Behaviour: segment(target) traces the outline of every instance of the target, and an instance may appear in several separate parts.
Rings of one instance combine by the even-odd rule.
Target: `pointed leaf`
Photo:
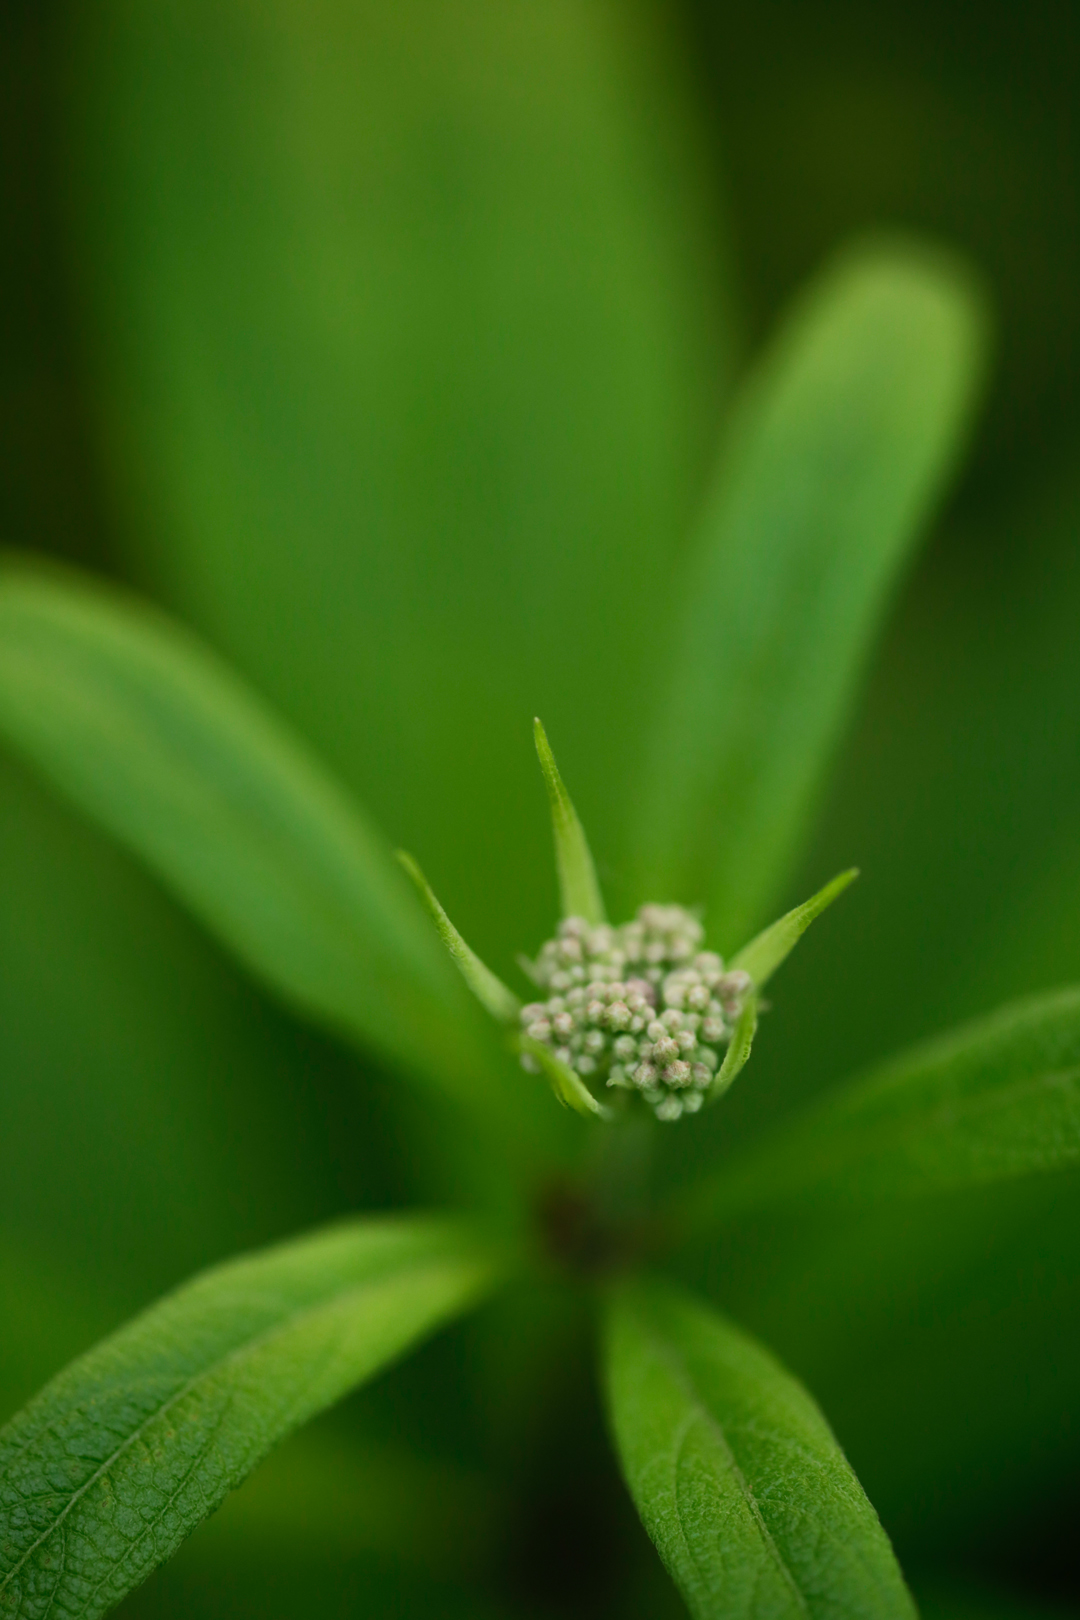
[[[896,247],[851,254],[816,283],[789,318],[747,384],[733,418],[685,584],[685,603],[670,654],[670,676],[642,781],[644,788],[633,848],[637,892],[697,903],[705,894],[710,934],[726,949],[759,926],[801,845],[826,763],[837,741],[867,654],[902,563],[921,534],[954,461],[980,369],[981,320],[971,287],[955,266],[928,253]]]
[[[585,833],[560,775],[541,721],[537,718],[534,722],[534,740],[549,795],[552,817],[562,917],[582,917],[591,924],[598,925],[606,920],[604,904]]]
[[[376,831],[294,737],[220,661],[179,626],[132,598],[72,574],[9,566],[0,573],[0,731],[80,807],[141,857],[254,971],[296,1005],[471,1099],[498,1095],[501,1086],[484,1030],[405,880]]]
[[[509,1022],[517,1017],[521,1004],[519,1000],[478,957],[456,929],[438,900],[415,859],[405,851],[397,851],[397,858],[414,883],[437,928],[439,935],[470,989],[492,1017],[501,1022]]]
[[[808,927],[859,876],[858,869],[853,868],[838,875],[807,901],[793,909],[768,927],[752,941],[738,952],[730,964],[733,969],[740,969],[748,973],[757,988],[761,988],[790,953]]]
[[[561,1061],[550,1048],[542,1043],[521,1037],[520,1049],[531,1056],[548,1079],[558,1100],[579,1114],[604,1118],[608,1117],[609,1111],[595,1098],[575,1071]]]
[[[643,1522],[696,1620],[905,1620],[915,1620],[915,1609],[877,1517],[811,1396],[765,1350],[715,1311],[664,1284],[646,1283],[619,1288],[609,1302],[605,1339],[605,1380],[610,1417],[624,1474]]]
[[[710,1100],[717,1100],[725,1094],[748,1061],[756,1033],[758,1020],[758,1008],[757,997],[751,991],[738,1019],[722,1064],[709,1090]]]
[[[893,1196],[912,1196],[1080,1164],[1080,989],[1023,1000],[903,1055],[833,1093],[724,1168],[711,1184],[690,1195],[685,1211],[694,1227],[796,1195],[810,1194],[857,1205]]]
[[[462,1222],[418,1217],[354,1221],[219,1267],[198,1277],[105,1340],[58,1376],[0,1432],[0,1613],[21,1620],[71,1614],[94,1620],[145,1578],[282,1437],[481,1297],[496,1281],[501,1263],[489,1244]]]

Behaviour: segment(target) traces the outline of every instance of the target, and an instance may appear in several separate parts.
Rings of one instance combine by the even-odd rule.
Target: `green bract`
[[[1036,999],[924,1047],[847,1086],[667,1198],[650,1200],[645,1162],[670,1123],[703,1115],[744,1069],[766,1004],[762,992],[807,927],[853,880],[850,869],[762,930],[796,852],[890,588],[925,523],[965,428],[979,366],[980,310],[957,267],[913,246],[851,253],[805,295],[737,399],[655,678],[627,820],[633,831],[615,884],[628,899],[623,921],[609,922],[597,865],[541,724],[534,735],[552,810],[560,912],[547,942],[519,938],[523,978],[512,988],[465,941],[412,856],[393,853],[370,817],[283,720],[189,632],[138,599],[70,573],[9,561],[0,576],[0,733],[41,774],[160,879],[252,974],[289,1004],[454,1108],[460,1129],[436,1146],[462,1170],[461,1142],[503,1174],[498,1197],[482,1173],[467,1188],[486,1216],[363,1218],[204,1273],[72,1363],[0,1432],[0,1614],[23,1620],[93,1619],[144,1578],[280,1438],[506,1280],[515,1283],[508,1320],[543,1319],[553,1275],[590,1289],[601,1312],[604,1378],[615,1444],[635,1506],[696,1620],[909,1620],[915,1612],[884,1531],[813,1399],[770,1353],[713,1307],[656,1275],[683,1242],[710,1241],[735,1217],[767,1211],[796,1228],[807,1210],[852,1208],[1051,1169],[1080,1160],[1080,991]],[[601,720],[608,692],[588,695]]]

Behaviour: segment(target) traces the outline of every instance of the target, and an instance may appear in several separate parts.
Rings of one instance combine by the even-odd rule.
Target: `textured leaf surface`
[[[968,417],[981,330],[970,290],[952,268],[915,250],[859,253],[825,275],[790,318],[745,390],[727,437],[717,480],[685,585],[687,605],[677,636],[667,696],[661,708],[635,846],[639,893],[707,903],[710,934],[726,949],[759,927],[798,849],[825,764],[839,733],[869,645],[901,563],[918,537],[954,457],[960,429]]]
[[[714,1219],[803,1193],[815,1193],[848,1202],[921,1194],[1080,1164],[1080,990],[1070,989],[1016,1003],[902,1056],[832,1094],[735,1163],[689,1201],[694,1221]]]
[[[0,1432],[0,1613],[24,1620],[88,1620],[106,1611],[162,1561],[279,1439],[401,1353],[422,1335],[472,1303],[494,1282],[498,1266],[490,1248],[464,1225],[434,1218],[353,1222],[209,1271],[144,1313],[70,1366]]]
[[[142,857],[250,967],[294,1003],[472,1099],[494,1070],[479,1017],[407,883],[374,829],[295,739],[223,665],[193,638],[148,607],[72,576],[44,576],[10,566],[0,577],[0,730],[85,811]]]
[[[809,1617],[914,1620],[915,1612],[887,1538],[819,1410],[804,1389],[760,1346],[714,1311],[665,1285],[643,1284],[621,1289],[610,1302],[606,1338],[606,1380],[611,1419],[625,1477],[647,1529],[696,1620],[799,1620]]]

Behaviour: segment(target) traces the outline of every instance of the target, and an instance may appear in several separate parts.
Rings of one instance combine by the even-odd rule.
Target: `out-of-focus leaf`
[[[380,1049],[473,1103],[500,1094],[499,1078],[467,998],[388,851],[348,798],[215,656],[159,613],[100,586],[14,567],[0,578],[0,730],[83,809],[139,854],[257,973],[298,1006]]]
[[[420,1217],[352,1222],[211,1270],[168,1297],[71,1365],[0,1431],[0,1605],[18,1620],[71,1611],[93,1620],[144,1579],[281,1438],[488,1291],[503,1264],[485,1239],[459,1222]]]
[[[764,1349],[718,1314],[667,1286],[640,1284],[619,1288],[609,1304],[606,1337],[606,1379],[609,1408],[624,1473],[641,1516],[696,1620],[778,1620],[782,1617],[899,1617],[914,1620],[915,1611],[886,1536],[828,1426],[810,1396]]]
[[[560,914],[562,918],[579,917],[594,925],[602,924],[606,919],[603,899],[585,832],[560,774],[542,723],[538,718],[534,722],[534,739],[550,802],[560,897]]]
[[[922,1194],[1062,1168],[1080,1163],[1080,990],[1072,989],[1021,1001],[899,1057],[830,1096],[721,1171],[708,1187],[690,1195],[688,1206],[694,1223],[722,1218],[811,1191],[848,1203]]]
[[[832,880],[807,901],[796,907],[768,927],[735,955],[729,966],[748,972],[756,988],[761,988],[791,952],[810,924],[858,877],[858,869],[849,869]]]
[[[1070,1611],[1034,1598],[1027,1598],[1015,1591],[1002,1590],[982,1582],[948,1577],[914,1583],[919,1605],[920,1620],[1066,1620]]]
[[[501,1023],[515,1019],[521,1005],[519,999],[499,980],[468,945],[453,924],[432,890],[416,860],[405,851],[397,851],[397,858],[414,883],[430,914],[441,939],[472,992],[489,1013]]]
[[[238,1490],[198,1530],[183,1552],[192,1563],[219,1568],[230,1563],[276,1565],[370,1555],[443,1577],[471,1578],[493,1563],[502,1514],[491,1485],[480,1475],[371,1436],[339,1436],[316,1425],[295,1435],[266,1458]]]
[[[867,250],[846,258],[810,290],[750,379],[728,432],[716,483],[685,584],[686,608],[677,628],[664,701],[658,713],[633,849],[639,892],[707,902],[710,932],[728,947],[759,925],[799,849],[829,755],[841,730],[870,644],[902,562],[921,532],[948,473],[970,411],[981,346],[981,313],[963,273],[929,253],[899,247]]]
[[[657,612],[707,464],[726,371],[718,193],[698,112],[696,67],[681,59],[683,16],[655,0],[563,0],[537,7],[492,0],[370,0],[182,1],[164,8],[110,0],[77,12],[75,113],[69,154],[92,402],[127,561],[211,638],[314,744],[398,843],[418,851],[463,935],[505,977],[516,952],[549,932],[554,884],[526,727],[536,712],[548,723],[602,868],[639,765],[643,682],[653,680]]]

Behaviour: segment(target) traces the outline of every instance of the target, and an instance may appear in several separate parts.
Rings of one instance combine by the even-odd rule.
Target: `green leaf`
[[[147,605],[75,576],[8,566],[0,575],[0,731],[87,813],[140,856],[255,972],[296,1005],[473,1101],[500,1098],[499,1071],[480,1022],[390,853],[347,796],[245,686],[192,636]]]
[[[807,901],[796,907],[772,924],[738,952],[730,964],[731,968],[747,972],[759,990],[790,953],[808,927],[859,876],[858,869],[853,868],[838,875]]]
[[[758,1005],[756,995],[750,992],[735,1027],[722,1064],[709,1090],[710,1100],[717,1100],[726,1093],[749,1059],[758,1024]]]
[[[553,1090],[559,1101],[579,1114],[604,1118],[609,1117],[609,1110],[599,1103],[575,1071],[557,1057],[550,1047],[522,1036],[520,1040],[520,1050],[532,1057],[551,1084]]]
[[[406,851],[397,851],[397,859],[413,881],[436,926],[437,931],[468,986],[492,1017],[501,1022],[509,1022],[517,1017],[521,1004],[519,1000],[482,961],[468,945],[451,921],[432,890],[416,860]]]
[[[541,721],[537,718],[534,722],[535,745],[548,791],[551,808],[562,917],[581,917],[593,925],[603,924],[607,917],[591,854],[584,831],[561,777]]]
[[[621,1287],[610,1298],[606,1324],[605,1367],[608,1408],[624,1474],[643,1522],[696,1620],[821,1620],[914,1618],[915,1610],[880,1522],[814,1401],[769,1353],[716,1312],[666,1285],[647,1283]]]
[[[500,1263],[489,1243],[463,1223],[432,1217],[353,1221],[208,1271],[144,1313],[61,1372],[0,1434],[0,1612],[20,1620],[75,1613],[87,1620],[103,1613],[161,1563],[278,1440],[394,1359],[421,1337],[478,1300],[497,1279]]]
[[[888,1197],[921,1195],[1080,1164],[1080,990],[1071,989],[1018,1002],[945,1036],[923,1044],[831,1094],[725,1167],[708,1187],[691,1194],[686,1208],[691,1225],[705,1223],[805,1193],[856,1205]]]
[[[716,480],[684,584],[686,607],[678,622],[634,837],[637,892],[697,903],[706,895],[710,935],[727,947],[759,926],[800,849],[825,767],[845,721],[866,657],[902,564],[925,525],[954,461],[980,371],[982,321],[968,279],[951,263],[913,247],[851,253],[829,271],[805,295],[748,381],[726,437]]]

